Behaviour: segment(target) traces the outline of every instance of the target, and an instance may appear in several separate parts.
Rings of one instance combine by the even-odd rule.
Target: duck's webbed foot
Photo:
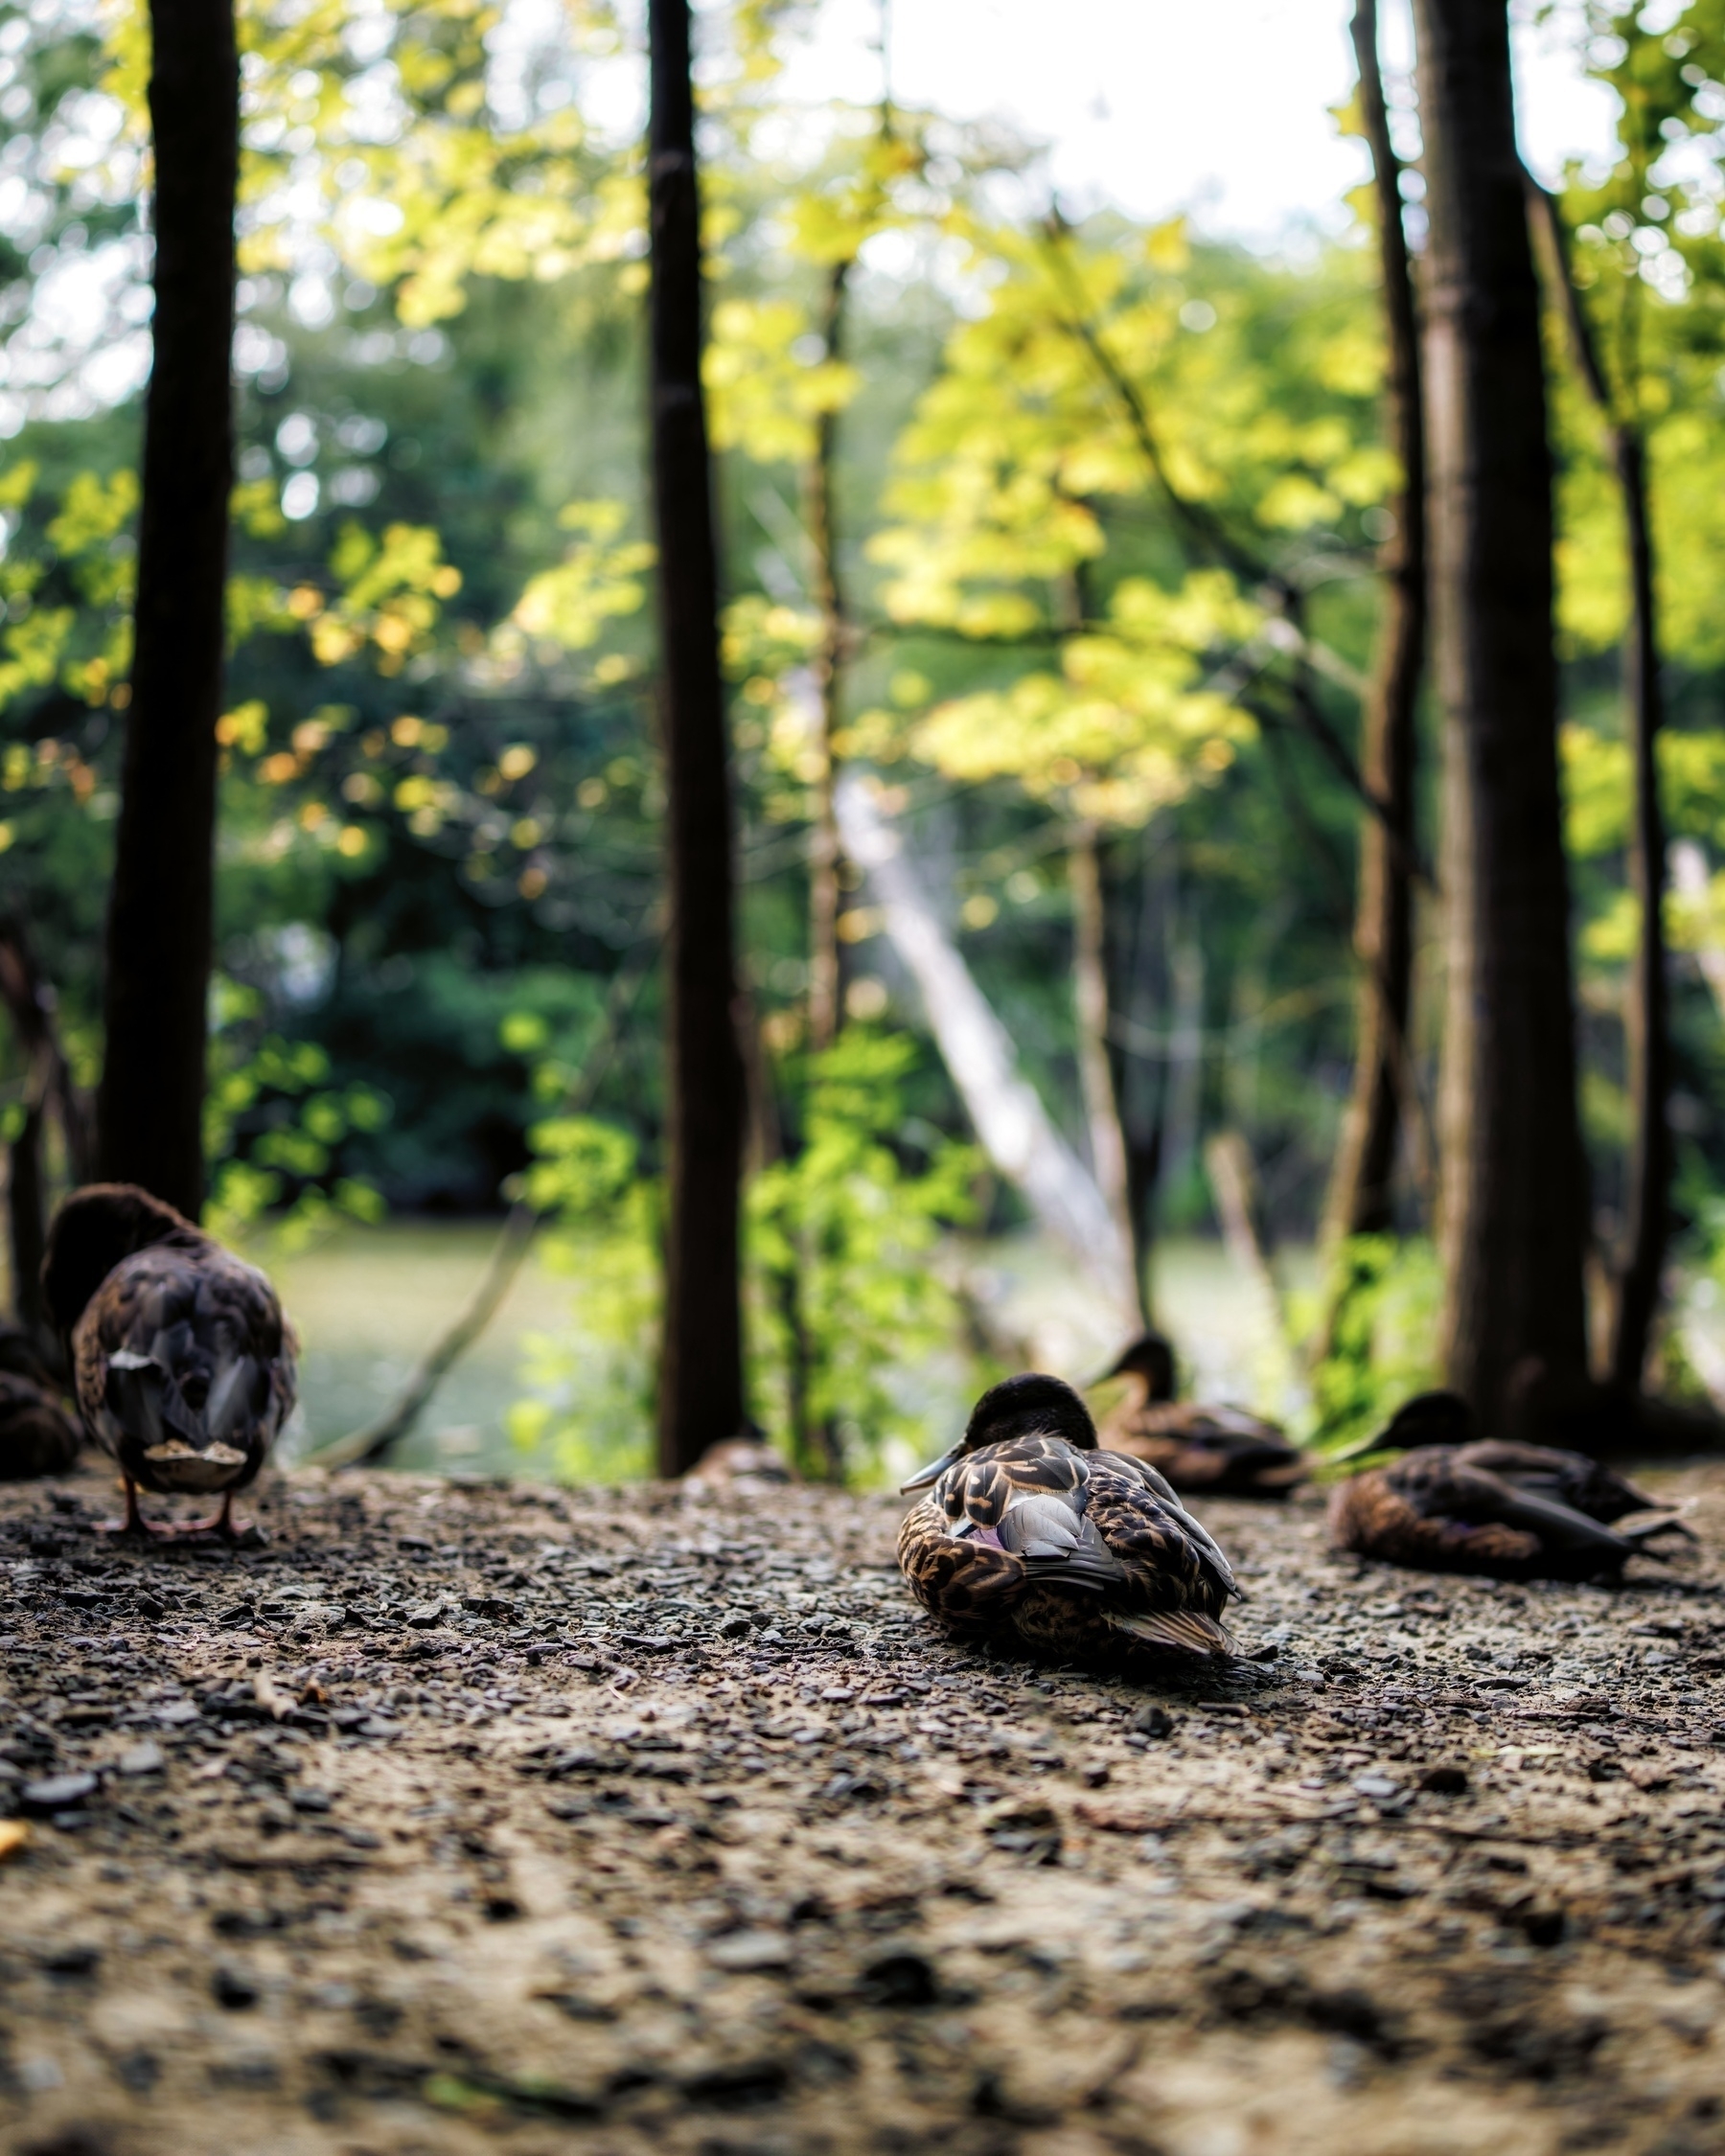
[[[267,1538],[263,1529],[254,1523],[237,1522],[232,1515],[233,1494],[231,1490],[224,1493],[218,1511],[211,1520],[194,1525],[186,1530],[189,1534],[215,1536],[238,1548],[257,1548],[265,1545]]]

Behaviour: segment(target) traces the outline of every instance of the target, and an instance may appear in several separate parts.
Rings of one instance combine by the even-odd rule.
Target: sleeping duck
[[[1616,1525],[1631,1513],[1660,1511],[1654,1502],[1606,1467],[1583,1455],[1516,1442],[1480,1439],[1471,1407],[1454,1393],[1428,1393],[1407,1403],[1377,1443],[1406,1449],[1400,1461],[1355,1476],[1333,1491],[1329,1508],[1330,1536],[1338,1548],[1414,1569],[1484,1573],[1505,1578],[1595,1579],[1618,1577],[1630,1555],[1664,1556],[1646,1546],[1655,1536],[1675,1533],[1693,1539],[1689,1528],[1668,1514],[1625,1527]]]
[[[1177,1401],[1174,1352],[1163,1335],[1147,1330],[1132,1342],[1099,1383],[1122,1378],[1128,1381],[1126,1393],[1100,1422],[1100,1441],[1109,1450],[1133,1456],[1156,1468],[1175,1489],[1192,1494],[1280,1498],[1308,1478],[1308,1464],[1276,1426],[1233,1407]]]
[[[80,1441],[80,1431],[49,1386],[0,1366],[0,1481],[13,1481],[64,1473],[74,1465]]]
[[[79,1408],[87,1433],[117,1459],[126,1484],[125,1533],[154,1534],[138,1513],[137,1491],[221,1493],[216,1518],[191,1531],[240,1538],[231,1512],[233,1496],[255,1479],[295,1399],[295,1340],[269,1282],[165,1204],[133,1185],[97,1183],[75,1193],[60,1210],[50,1232],[42,1274],[49,1315],[69,1344]]]
[[[978,1401],[960,1442],[902,1486],[930,1492],[905,1518],[898,1540],[899,1566],[917,1599],[956,1632],[993,1636],[1066,1659],[1146,1649],[1225,1659],[1236,1649],[1219,1617],[1238,1590],[1224,1554],[1156,1469],[1134,1457],[1099,1450],[1094,1423],[1078,1393],[1055,1377],[1026,1373],[999,1384]]]

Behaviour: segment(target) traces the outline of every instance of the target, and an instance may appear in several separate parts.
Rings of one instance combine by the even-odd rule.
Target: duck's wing
[[[1497,1524],[1535,1535],[1546,1550],[1576,1556],[1598,1556],[1602,1563],[1621,1566],[1637,1545],[1546,1490],[1514,1479],[1479,1458],[1489,1447],[1468,1446],[1447,1454],[1435,1450],[1412,1454],[1402,1465],[1387,1471],[1386,1481],[1426,1517],[1441,1517],[1476,1525]]]
[[[983,1540],[974,1533],[955,1534],[934,1497],[916,1504],[902,1522],[896,1549],[901,1571],[919,1601],[932,1612],[960,1629],[986,1632],[1004,1623],[1028,1582],[1025,1562],[992,1539]]]
[[[124,1260],[104,1279],[83,1311],[75,1335],[76,1391],[86,1426],[137,1479],[168,1486],[217,1488],[251,1479],[291,1410],[296,1392],[295,1342],[264,1276],[200,1236],[197,1247],[154,1246]]]
[[[1607,1525],[1633,1512],[1669,1509],[1597,1460],[1584,1454],[1509,1441],[1484,1440],[1461,1448],[1461,1457],[1498,1474],[1521,1488],[1550,1496]]]
[[[1190,1594],[1180,1597],[1215,1611],[1241,1593],[1229,1562],[1211,1535],[1184,1505],[1163,1476],[1144,1462],[1128,1456],[1103,1453],[1092,1456],[1088,1486],[1088,1515],[1111,1551],[1134,1573],[1184,1584]]]

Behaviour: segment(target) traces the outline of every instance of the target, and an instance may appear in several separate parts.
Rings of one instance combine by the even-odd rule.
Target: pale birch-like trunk
[[[1128,1155],[1109,1051],[1110,1000],[1106,966],[1106,923],[1096,826],[1088,821],[1075,825],[1068,837],[1068,864],[1073,921],[1073,985],[1077,1061],[1088,1132],[1091,1164],[1099,1192],[1112,1216],[1124,1248],[1131,1253],[1135,1279],[1138,1275],[1130,1200]],[[1138,1280],[1138,1303],[1142,1315],[1142,1282]]]
[[[901,839],[867,779],[848,771],[836,788],[836,812],[844,852],[863,872],[883,911],[886,934],[921,993],[937,1045],[985,1151],[998,1171],[1019,1189],[1039,1224],[1065,1246],[1107,1302],[1110,1319],[1125,1333],[1138,1327],[1138,1300],[1130,1248],[1095,1181],[1057,1131],[1038,1095],[1020,1072],[1010,1037],[977,984],[906,856]]]

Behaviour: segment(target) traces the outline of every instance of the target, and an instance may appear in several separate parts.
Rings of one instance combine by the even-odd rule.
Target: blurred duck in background
[[[50,1232],[42,1274],[49,1316],[68,1346],[80,1411],[86,1433],[115,1458],[125,1480],[126,1510],[117,1529],[129,1535],[209,1532],[233,1540],[257,1532],[237,1527],[231,1510],[234,1494],[253,1482],[294,1402],[296,1342],[269,1281],[165,1204],[131,1184],[96,1184],[76,1192],[60,1210]],[[138,1490],[220,1494],[216,1517],[189,1530],[153,1529],[140,1517]]]
[[[1684,1524],[1619,1475],[1583,1454],[1482,1437],[1473,1409],[1459,1394],[1438,1391],[1418,1395],[1399,1410],[1372,1449],[1402,1451],[1400,1460],[1358,1474],[1334,1489],[1329,1505],[1330,1537],[1338,1548],[1413,1569],[1480,1573],[1509,1579],[1618,1579],[1631,1555],[1666,1556],[1647,1545],[1668,1533],[1694,1539]],[[1619,1524],[1636,1512],[1659,1515],[1625,1526]]]
[[[67,1472],[74,1465],[81,1439],[79,1425],[67,1410],[60,1388],[29,1330],[0,1319],[0,1481],[13,1481]]]
[[[1308,1478],[1308,1462],[1276,1426],[1233,1407],[1178,1401],[1174,1351],[1162,1334],[1148,1330],[1138,1337],[1091,1390],[1124,1380],[1125,1389],[1100,1419],[1099,1441],[1104,1450],[1133,1456],[1155,1468],[1175,1490],[1192,1495],[1282,1498]]]

